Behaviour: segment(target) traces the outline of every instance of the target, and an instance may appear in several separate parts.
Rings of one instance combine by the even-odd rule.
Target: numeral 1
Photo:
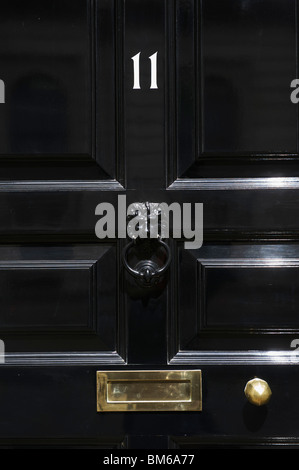
[[[140,89],[140,56],[141,52],[139,52],[139,53],[132,57],[133,63],[133,78],[134,76],[133,85],[133,89]],[[151,62],[151,84],[150,89],[158,89],[157,80],[157,58],[158,52],[153,53],[149,58]]]
[[[133,70],[134,78],[133,89],[140,89],[140,52],[131,58],[133,61]]]
[[[158,89],[157,80],[157,56],[158,52],[155,52],[154,54],[149,57],[149,58],[151,62],[151,84],[150,89]]]

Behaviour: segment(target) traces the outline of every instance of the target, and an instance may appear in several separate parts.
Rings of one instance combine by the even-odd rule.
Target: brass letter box
[[[202,407],[201,370],[171,370],[127,371],[97,371],[97,411],[116,411],[120,412],[129,411],[201,411]]]

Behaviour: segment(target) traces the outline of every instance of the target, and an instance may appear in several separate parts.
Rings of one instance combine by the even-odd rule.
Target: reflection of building
[[[290,13],[292,6],[290,1],[287,6],[288,15],[281,2],[274,2],[271,11],[271,18],[264,19],[267,11],[263,2],[236,2],[208,1],[203,3],[203,16],[205,20],[201,26],[201,57],[202,91],[204,114],[204,152],[217,152],[296,152],[297,148],[296,109],[292,105],[289,98],[291,81],[296,75],[294,64],[296,60],[296,40],[295,19],[291,19]],[[215,10],[222,19],[220,35]]]
[[[1,10],[0,29],[0,74],[6,86],[6,106],[0,108],[0,155],[21,154],[90,154],[90,131],[91,127],[90,92],[90,25],[85,1],[69,2],[52,1],[45,5],[37,1],[27,2],[25,8],[21,0],[13,0]],[[22,10],[22,15],[16,15],[16,11]]]

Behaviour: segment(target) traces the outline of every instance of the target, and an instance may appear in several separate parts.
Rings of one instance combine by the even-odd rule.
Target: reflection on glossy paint
[[[290,84],[296,70],[296,41],[295,0],[289,0],[282,2],[275,0],[264,2],[229,0],[224,2],[220,0],[203,0],[202,5],[200,30],[201,40],[201,61],[203,120],[203,152],[297,152],[297,127],[296,110],[290,100]]]
[[[51,0],[45,1],[29,0],[25,3],[20,0],[1,1],[0,30],[2,39],[0,46],[1,79],[0,84],[0,103],[4,102],[4,82],[6,106],[0,107],[0,155],[42,154],[46,155],[81,154],[90,154],[91,102],[90,56],[91,44],[91,33],[89,19],[90,3],[85,0],[62,0]]]

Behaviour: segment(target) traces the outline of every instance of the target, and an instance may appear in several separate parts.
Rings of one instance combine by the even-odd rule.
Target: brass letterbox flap
[[[173,370],[123,371],[97,371],[97,411],[117,411],[121,412],[128,411],[201,411],[202,405],[201,370]]]

